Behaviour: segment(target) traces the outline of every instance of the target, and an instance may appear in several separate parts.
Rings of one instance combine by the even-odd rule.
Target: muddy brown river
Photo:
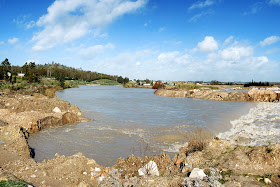
[[[156,154],[164,151],[172,156],[179,148],[187,142],[186,135],[195,127],[200,127],[209,130],[215,134],[231,129],[230,121],[238,118],[242,115],[247,113],[256,104],[247,102],[233,102],[202,100],[186,98],[170,98],[157,96],[153,94],[154,90],[150,89],[144,89],[124,88],[120,86],[82,86],[79,88],[74,88],[56,92],[59,99],[68,100],[71,104],[76,104],[80,108],[84,115],[92,120],[91,122],[79,123],[46,129],[31,135],[29,139],[29,144],[35,151],[35,160],[39,161],[46,160],[53,158],[55,154],[69,156],[81,151],[87,157],[95,159],[100,164],[106,166],[112,166],[120,156],[124,158],[132,154],[140,156]]]

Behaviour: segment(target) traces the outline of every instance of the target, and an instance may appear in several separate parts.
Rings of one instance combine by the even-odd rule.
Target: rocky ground
[[[51,98],[40,94],[29,95],[17,94],[9,94],[1,93],[0,100],[0,178],[1,182],[9,179],[17,181],[21,179],[34,186],[223,186],[261,186],[265,185],[280,186],[280,157],[280,144],[261,146],[246,146],[234,145],[226,141],[216,138],[207,142],[194,140],[190,142],[188,146],[181,148],[179,153],[172,158],[163,153],[158,155],[147,157],[137,157],[132,155],[125,159],[119,158],[114,166],[110,167],[104,167],[99,165],[92,159],[86,158],[80,153],[68,157],[56,155],[55,158],[47,161],[37,162],[32,158],[33,154],[32,149],[28,144],[28,134],[53,125],[59,125],[86,120],[76,106],[71,106],[68,102],[60,100],[55,97]],[[203,177],[191,178],[190,172],[195,168],[200,168],[202,173],[207,175]],[[150,161],[154,161],[155,165],[149,165]],[[140,177],[139,168],[143,168]]]

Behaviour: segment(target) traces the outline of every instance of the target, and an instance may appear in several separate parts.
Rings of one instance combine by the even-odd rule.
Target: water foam
[[[219,138],[228,140],[234,144],[247,145],[255,146],[256,145],[266,145],[270,143],[280,143],[280,103],[266,103],[262,102],[258,103],[256,107],[250,109],[249,113],[240,117],[240,118],[231,122],[232,126],[233,126],[231,130],[218,135]]]

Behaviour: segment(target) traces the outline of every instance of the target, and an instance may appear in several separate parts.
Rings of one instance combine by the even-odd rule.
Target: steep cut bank
[[[154,92],[155,95],[166,97],[181,97],[186,98],[205,99],[209,100],[226,101],[248,101],[269,102],[278,102],[280,97],[279,93],[274,92],[276,91],[271,90],[267,90],[251,89],[248,93],[240,92],[223,92],[216,90],[184,90],[176,89],[172,88],[174,89],[159,89]]]
[[[32,95],[26,95],[14,93],[6,94],[1,92],[0,97],[0,119],[1,119],[11,125],[17,125],[23,128],[27,133],[33,133],[45,128],[52,126],[56,126],[78,122],[84,122],[89,120],[83,116],[83,115],[79,109],[76,105],[71,106],[68,102],[59,99],[55,97],[54,98],[50,98],[44,95],[36,93]]]

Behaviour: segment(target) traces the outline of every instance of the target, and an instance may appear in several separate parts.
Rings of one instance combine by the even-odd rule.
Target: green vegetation
[[[199,85],[191,83],[187,83],[189,84],[179,84],[178,83],[177,88],[185,90],[200,89],[219,89],[218,87],[212,86],[207,86],[209,85],[205,86]]]
[[[22,67],[18,66],[12,66],[8,59],[5,59],[0,65],[0,90],[4,90],[6,89],[13,90],[28,89],[34,87],[51,87],[58,86],[62,88],[67,88],[76,87],[80,85],[92,84],[109,85],[114,85],[125,84],[129,82],[129,78],[126,77],[124,78],[120,76],[115,76],[94,72],[89,71],[85,71],[81,69],[77,69],[69,67],[53,62],[49,64],[37,65],[33,62],[25,63]]]
[[[116,81],[108,79],[99,79],[101,80],[96,80],[90,83],[94,84],[107,85],[120,85],[120,83]]]
[[[268,82],[256,82],[252,80],[252,82],[244,84],[244,87],[257,86],[270,86],[272,85]]]
[[[218,180],[221,184],[225,184],[227,181],[228,180],[222,179],[218,179]]]
[[[273,149],[272,147],[267,147],[266,151],[268,152],[266,153],[270,153],[274,150]]]
[[[21,180],[16,181],[8,179],[9,180],[1,180],[0,183],[0,187],[25,187],[29,185],[28,183],[23,180],[19,179]]]

